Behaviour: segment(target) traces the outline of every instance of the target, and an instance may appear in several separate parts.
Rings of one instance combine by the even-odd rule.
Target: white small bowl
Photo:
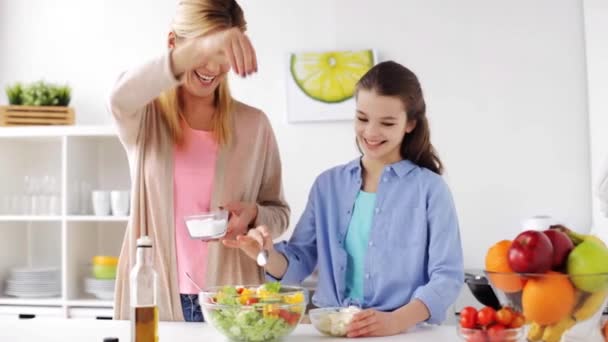
[[[184,217],[185,222],[188,229],[189,234],[192,239],[197,239],[207,241],[222,238],[226,234],[228,223],[228,211],[224,210],[217,210],[215,211],[205,212]]]
[[[347,333],[347,328],[356,313],[361,309],[354,307],[345,308],[341,307],[326,307],[324,308],[320,308],[312,309],[308,312],[311,322],[316,329],[324,335],[336,337],[345,337]]]

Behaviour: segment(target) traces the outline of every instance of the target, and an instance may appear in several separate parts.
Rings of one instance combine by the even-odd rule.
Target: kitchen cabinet
[[[91,276],[91,258],[96,255],[119,255],[125,228],[128,220],[128,216],[95,216],[92,211],[91,194],[92,190],[130,190],[128,159],[112,126],[50,126],[45,127],[12,127],[0,128],[0,211],[0,318],[11,317],[50,316],[67,317],[111,317],[112,300],[96,298],[84,292],[84,279]],[[5,295],[7,281],[11,269],[16,267],[55,267],[60,270],[61,294],[52,298],[18,298]]]

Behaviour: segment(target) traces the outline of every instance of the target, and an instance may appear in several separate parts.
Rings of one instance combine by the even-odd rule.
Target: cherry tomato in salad
[[[253,305],[259,302],[259,299],[257,298],[249,298],[245,301],[245,305]]]
[[[284,320],[285,321],[290,325],[294,325],[297,324],[300,315],[298,313],[289,311],[284,309],[280,309],[279,312],[278,316]]]
[[[291,315],[291,325],[295,325],[299,322],[301,315],[301,314],[296,312],[292,312]]]

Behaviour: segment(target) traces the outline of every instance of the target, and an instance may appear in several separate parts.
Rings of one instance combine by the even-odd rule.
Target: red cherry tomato
[[[472,318],[467,316],[461,316],[460,319],[460,325],[462,328],[473,329],[476,327],[476,323],[475,319]]]
[[[500,310],[496,311],[496,322],[506,327],[510,325],[512,321],[516,314],[511,310],[506,308],[501,308]]]
[[[496,315],[496,311],[493,308],[486,306],[477,313],[477,324],[485,327],[495,322]]]
[[[494,324],[487,329],[487,333],[489,341],[496,342],[501,342],[505,340],[505,326],[504,326],[500,324]]]
[[[460,326],[464,328],[468,328],[470,329],[475,328],[477,317],[477,310],[473,307],[468,306],[468,307],[463,308],[460,312]]]
[[[298,320],[299,320],[300,316],[298,313],[289,311],[284,309],[280,309],[278,315],[281,318],[289,325],[293,325],[297,324]]]
[[[487,342],[488,340],[488,338],[486,332],[482,330],[475,330],[472,334],[467,337],[466,340],[468,342]]]
[[[290,325],[296,325],[298,322],[300,318],[300,314],[296,312],[292,312],[291,314],[291,318],[289,322]]]
[[[245,303],[247,305],[251,305],[255,304],[259,302],[259,299],[257,298],[248,298]]]
[[[244,288],[237,288],[236,290],[237,294],[240,294],[238,295],[242,294],[243,290],[244,292]]]

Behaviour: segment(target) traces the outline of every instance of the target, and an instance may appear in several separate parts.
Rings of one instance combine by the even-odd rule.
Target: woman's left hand
[[[229,219],[227,232],[224,239],[235,239],[239,235],[246,235],[250,225],[256,220],[258,211],[256,203],[240,202],[232,202],[223,206],[224,209],[230,212],[230,219]]]
[[[350,337],[362,337],[383,336],[387,336],[399,334],[404,328],[400,322],[396,314],[392,312],[384,312],[371,309],[367,309],[355,314],[351,322],[348,327],[347,336]]]

